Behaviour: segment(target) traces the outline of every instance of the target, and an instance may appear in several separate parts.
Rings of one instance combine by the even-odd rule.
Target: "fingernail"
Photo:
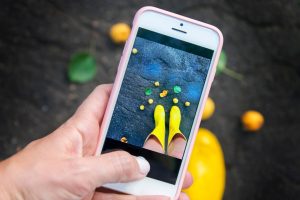
[[[144,175],[148,174],[148,173],[150,170],[150,165],[148,161],[143,157],[139,156],[140,157],[136,157],[136,159],[140,169],[140,173],[142,173]]]

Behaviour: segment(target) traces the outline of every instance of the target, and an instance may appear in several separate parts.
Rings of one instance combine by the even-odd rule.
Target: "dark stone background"
[[[96,85],[113,81],[123,46],[114,46],[107,36],[108,29],[114,23],[121,21],[130,23],[137,9],[144,5],[153,5],[206,22],[214,24],[222,30],[225,40],[224,48],[229,56],[229,67],[245,75],[245,82],[240,82],[223,75],[216,77],[210,94],[216,103],[216,113],[210,120],[201,124],[214,132],[221,142],[225,155],[227,171],[226,191],[224,199],[236,200],[261,199],[279,200],[300,199],[300,154],[299,150],[300,134],[299,128],[300,76],[299,62],[300,54],[300,0],[285,1],[281,0],[259,1],[230,0],[224,1],[209,0],[197,1],[188,0],[152,1],[119,1],[97,0],[74,1],[53,0],[49,1],[27,0],[0,0],[0,7],[0,128],[0,157],[4,158],[14,153],[16,149],[23,146],[32,140],[48,134],[71,115],[80,103]],[[94,81],[83,85],[69,84],[66,78],[66,69],[70,56],[77,51],[90,49],[90,44],[95,44],[98,67],[97,77]],[[246,109],[257,109],[264,114],[266,121],[264,128],[258,134],[242,132],[238,118]]]

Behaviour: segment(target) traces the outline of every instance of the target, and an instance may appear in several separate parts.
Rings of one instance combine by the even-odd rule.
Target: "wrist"
[[[21,194],[20,193],[17,189],[15,184],[14,183],[13,173],[14,173],[12,169],[12,158],[10,158],[1,162],[0,163],[0,199],[8,199],[8,200],[12,199],[21,200],[23,199]]]

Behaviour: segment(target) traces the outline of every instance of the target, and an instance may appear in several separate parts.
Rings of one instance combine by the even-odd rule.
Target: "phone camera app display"
[[[181,163],[190,134],[208,72],[213,52],[212,50],[189,43],[164,35],[141,28],[139,28],[131,53],[125,74],[112,117],[103,149],[103,153],[118,149],[123,149],[134,155],[145,157],[150,162],[151,170],[148,176],[159,180],[174,184],[176,180]]]

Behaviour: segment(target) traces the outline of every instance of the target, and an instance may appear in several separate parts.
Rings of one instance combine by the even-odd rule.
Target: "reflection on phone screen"
[[[151,166],[151,170],[147,176],[168,183],[175,184],[183,155],[186,147],[194,120],[213,54],[213,50],[182,41],[174,38],[141,28],[139,28],[132,50],[131,54],[116,104],[113,113],[103,148],[103,153],[120,149],[125,150],[134,155],[145,157],[149,162]]]

